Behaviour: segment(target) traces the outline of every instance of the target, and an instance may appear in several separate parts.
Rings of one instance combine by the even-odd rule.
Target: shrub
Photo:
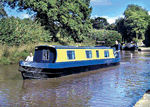
[[[6,44],[10,46],[14,46],[12,45],[18,46],[22,44],[27,44],[39,42],[49,42],[51,41],[51,37],[49,32],[43,29],[45,28],[40,25],[40,24],[29,19],[24,19],[22,20],[18,18],[11,17],[9,18],[5,18],[1,19],[0,24],[0,34],[1,36],[0,41],[2,44]]]
[[[91,32],[89,36],[89,37],[98,41],[105,41],[105,45],[107,46],[111,46],[114,45],[116,40],[119,40],[117,41],[121,42],[122,38],[121,34],[116,31],[110,30],[103,30],[105,29],[101,30],[97,30],[93,29],[92,31],[91,29]]]
[[[133,42],[138,43],[139,41],[139,39],[137,38],[133,38]]]

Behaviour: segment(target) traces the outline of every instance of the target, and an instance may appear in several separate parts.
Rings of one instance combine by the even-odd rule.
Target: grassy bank
[[[138,50],[141,51],[150,51],[150,47],[138,47]]]
[[[44,43],[40,42],[40,43],[27,44],[17,47],[19,46],[13,46],[1,45],[0,48],[0,65],[4,65],[13,64],[19,63],[20,60],[26,60],[24,59],[28,56],[30,52],[33,52],[34,55],[34,52],[35,46],[42,45],[61,45],[60,43],[54,42],[48,43]],[[78,43],[70,42],[65,41],[65,45],[74,46],[93,46],[95,45],[95,41],[92,41],[86,40],[82,43]]]
[[[138,47],[141,49],[150,49],[150,47]]]

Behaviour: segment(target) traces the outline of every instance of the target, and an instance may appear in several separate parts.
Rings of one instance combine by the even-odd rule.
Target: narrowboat
[[[125,44],[122,46],[123,50],[130,50],[135,51],[133,50],[138,50],[138,46],[136,44],[132,43],[128,43],[126,44]]]
[[[65,75],[76,73],[93,70],[98,69],[102,65],[108,65],[113,64],[117,65],[120,64],[120,53],[115,51],[113,48],[104,46],[60,46],[54,45],[50,46],[46,45],[35,46],[35,53],[32,62],[22,61],[19,62],[19,71],[21,72],[23,79],[29,79],[44,78],[48,78],[59,77]]]

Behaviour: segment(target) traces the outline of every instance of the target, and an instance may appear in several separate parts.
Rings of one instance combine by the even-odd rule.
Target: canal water
[[[32,107],[36,106],[43,107],[97,107],[133,107],[136,102],[142,97],[146,90],[150,89],[150,53],[146,52],[138,52],[122,51],[121,53],[122,57],[120,65],[115,66],[92,71],[78,74],[75,74],[58,78],[53,78],[38,80],[23,80],[18,70],[18,65],[12,65],[0,67],[0,106],[5,106],[9,107],[16,106],[28,107],[32,106]]]

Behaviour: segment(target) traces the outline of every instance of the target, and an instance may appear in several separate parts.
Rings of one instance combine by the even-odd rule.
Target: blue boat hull
[[[34,79],[38,78],[36,79],[43,78],[49,78],[58,77],[75,73],[85,72],[86,71],[95,70],[101,68],[110,66],[114,65],[118,65],[120,62],[120,56],[119,58],[105,59],[96,60],[80,61],[69,62],[53,63],[42,63],[30,62],[20,61],[19,66],[20,64],[19,69],[19,71],[22,73],[23,79],[30,79],[34,78]]]
[[[36,72],[27,72],[25,71],[21,72],[23,77],[23,79],[34,79],[49,78],[55,78],[68,75],[73,74],[82,73],[80,72],[85,72],[93,70],[95,70],[106,67],[115,66],[121,64],[118,62],[114,63],[108,64],[95,65],[87,66],[77,67],[71,68],[57,69],[44,69],[43,68],[43,72],[38,72],[40,73]],[[45,73],[44,70],[46,71]]]

